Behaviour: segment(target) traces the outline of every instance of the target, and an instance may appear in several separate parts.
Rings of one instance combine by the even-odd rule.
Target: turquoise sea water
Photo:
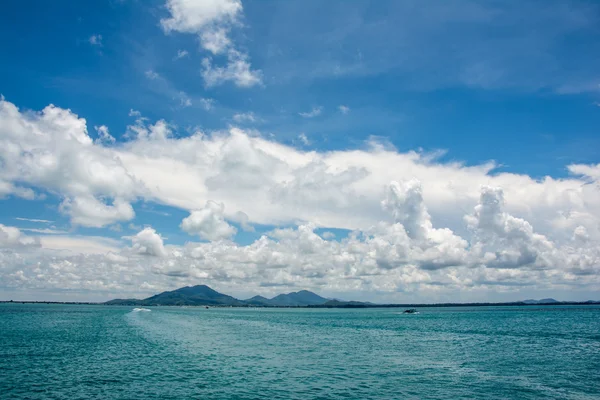
[[[403,315],[400,309],[328,310],[300,309],[154,308],[149,312],[134,312],[132,307],[0,304],[0,399],[395,399],[408,398],[457,399],[461,398],[514,399],[600,399],[600,306],[442,308],[422,308],[419,315]]]

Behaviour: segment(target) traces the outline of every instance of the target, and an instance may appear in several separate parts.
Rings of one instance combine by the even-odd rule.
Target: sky
[[[0,5],[0,109],[0,300],[102,301],[117,297],[142,297],[188,285],[205,284],[240,298],[309,289],[327,297],[380,302],[439,302],[506,301],[548,297],[564,300],[600,300],[600,6],[596,1],[391,1],[109,0],[102,2],[22,0]]]

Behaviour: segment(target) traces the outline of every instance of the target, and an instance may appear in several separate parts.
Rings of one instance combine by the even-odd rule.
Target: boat
[[[408,309],[403,312],[405,314],[415,314],[419,312],[415,309]]]

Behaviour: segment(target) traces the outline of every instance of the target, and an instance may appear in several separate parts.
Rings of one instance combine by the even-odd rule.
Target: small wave
[[[149,312],[152,310],[145,308],[135,308],[131,311],[134,312]]]

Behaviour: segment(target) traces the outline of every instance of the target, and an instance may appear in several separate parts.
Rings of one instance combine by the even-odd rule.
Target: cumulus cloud
[[[243,10],[241,1],[237,0],[168,0],[166,6],[170,13],[170,17],[161,20],[161,25],[166,32],[174,31],[192,33],[197,33],[206,28],[211,28],[215,25],[236,22]]]
[[[128,141],[109,144],[89,138],[85,120],[66,110],[50,105],[40,112],[21,111],[5,100],[0,101],[0,176],[9,196],[22,188],[47,192],[60,197],[62,213],[69,215],[73,224],[93,227],[108,226],[135,218],[132,202],[141,199],[191,211],[181,224],[183,230],[211,242],[166,247],[158,233],[149,227],[132,237],[132,246],[124,248],[116,243],[93,245],[55,235],[43,237],[40,246],[22,247],[33,242],[17,230],[3,228],[0,279],[15,287],[137,291],[143,283],[165,289],[191,278],[237,290],[273,285],[310,288],[331,293],[370,291],[377,293],[440,293],[494,290],[507,291],[525,287],[552,290],[591,290],[599,287],[600,191],[594,165],[570,166],[572,177],[535,180],[526,175],[508,173],[496,174],[494,162],[471,166],[439,162],[435,155],[397,150],[368,144],[362,149],[324,152],[302,151],[235,128],[210,134],[199,132],[179,138],[164,120],[153,123],[136,113],[136,122],[127,128]],[[290,226],[270,232],[246,247],[227,240],[237,232],[228,221],[236,222],[245,230],[255,224]],[[315,227],[350,229],[348,237],[319,237]],[[59,253],[60,246],[95,250],[86,252]]]
[[[67,198],[61,203],[60,210],[71,217],[71,222],[76,225],[80,225],[88,227],[101,227],[121,221],[127,221],[133,218],[135,215],[132,205],[120,198],[115,198],[111,204],[107,204],[93,196],[76,196],[73,198]]]
[[[29,258],[36,260],[46,256],[53,257],[54,260],[67,258],[74,255],[82,255],[86,256],[95,255],[99,255],[103,256],[111,253],[115,254],[119,252],[122,246],[122,241],[100,236],[78,235],[71,235],[65,234],[63,235],[42,235],[38,236],[41,243],[41,250],[36,254],[29,254]],[[88,268],[94,268],[91,264]]]
[[[230,37],[230,32],[233,27],[239,24],[239,20],[243,14],[242,2],[238,0],[168,0],[166,6],[171,16],[160,20],[165,33],[174,32],[196,34],[203,49],[214,55],[225,55],[227,60],[226,66],[215,66],[211,57],[205,58],[202,63],[203,68],[202,73],[206,86],[215,86],[230,81],[240,87],[249,87],[262,84],[262,72],[251,68],[248,54],[236,49]]]
[[[134,124],[127,128],[128,142],[107,146],[92,141],[87,132],[86,121],[68,110],[50,106],[39,112],[22,112],[6,100],[0,102],[0,156],[4,165],[0,172],[0,182],[5,182],[6,193],[11,195],[18,185],[28,185],[27,189],[49,190],[66,198],[65,212],[69,213],[69,203],[94,204],[94,207],[75,207],[79,214],[98,215],[92,210],[121,204],[109,219],[101,212],[99,222],[119,222],[133,215],[124,204],[140,198],[192,211],[210,199],[218,199],[227,205],[225,217],[230,218],[240,211],[246,212],[252,223],[271,224],[312,221],[324,226],[348,229],[365,229],[385,217],[380,206],[384,188],[392,181],[405,182],[418,178],[422,198],[432,219],[441,219],[453,230],[463,227],[463,218],[479,201],[479,186],[485,184],[502,187],[507,212],[529,221],[540,230],[560,240],[569,239],[576,226],[584,226],[592,238],[599,239],[600,189],[596,184],[588,184],[594,176],[564,178],[535,180],[526,175],[506,173],[493,175],[494,163],[466,166],[456,163],[439,163],[433,155],[411,152],[404,153],[378,146],[368,146],[364,149],[325,152],[303,151],[274,142],[237,128],[208,135],[202,132],[176,139],[170,125],[163,120],[152,123],[138,114]]]
[[[306,112],[302,112],[298,113],[301,117],[306,118],[313,118],[318,116],[322,114],[323,109],[320,105],[319,107],[313,107],[310,111]]]
[[[128,126],[127,131],[128,129],[127,135],[140,141],[148,140],[153,141],[164,141],[172,136],[172,130],[168,123],[164,120],[160,120],[153,124],[146,124],[146,119],[141,117],[136,119],[135,124]]]
[[[146,227],[131,238],[134,251],[139,254],[142,254],[159,257],[164,257],[167,253],[164,247],[163,240],[159,234],[151,227]]]
[[[183,107],[188,107],[192,106],[192,102],[188,95],[185,92],[181,91],[178,95],[180,101],[180,105]]]
[[[242,246],[230,241],[215,241],[165,247],[159,234],[153,228],[146,228],[131,238],[133,247],[99,254],[60,256],[38,248],[35,265],[28,265],[18,253],[0,253],[8,262],[0,275],[7,284],[17,287],[71,288],[103,291],[138,292],[141,285],[149,285],[147,289],[156,291],[199,281],[236,293],[248,291],[267,294],[275,290],[309,288],[334,295],[341,293],[371,293],[385,298],[426,301],[460,291],[463,299],[489,298],[490,289],[510,292],[526,288],[541,290],[597,290],[600,286],[600,253],[596,246],[573,247],[574,243],[551,251],[546,248],[537,261],[515,265],[503,259],[501,265],[496,258],[480,252],[481,237],[475,238],[471,248],[466,241],[445,228],[427,227],[422,237],[411,238],[396,216],[408,221],[427,219],[426,212],[419,203],[415,182],[390,184],[383,207],[391,212],[390,218],[362,231],[357,231],[340,240],[325,240],[315,233],[315,224],[305,224],[290,228],[276,229],[247,246]],[[478,204],[469,216],[473,218],[474,229],[490,229],[485,215],[493,215],[494,225],[493,234],[504,238],[511,229],[510,216],[489,202],[499,198],[499,193],[484,188]],[[207,204],[209,220],[223,208],[216,204]],[[216,232],[221,220],[217,217],[218,223],[205,223],[205,232]],[[589,240],[584,229],[577,229],[575,235],[578,239]],[[525,229],[532,239],[525,246],[537,246],[535,234]],[[493,248],[502,244],[492,241],[489,245]],[[389,196],[396,197],[389,205]]]
[[[102,126],[94,126],[94,128],[97,132],[98,135],[97,142],[110,144],[115,142],[115,138],[110,134],[108,128],[104,125],[100,125]]]
[[[261,71],[252,70],[247,55],[236,50],[229,50],[227,56],[228,62],[225,67],[218,66],[214,66],[211,58],[205,58],[202,62],[202,73],[206,86],[210,87],[219,85],[227,81],[231,81],[240,87],[250,87],[262,84],[262,75]]]
[[[0,248],[28,247],[33,246],[40,246],[39,239],[27,236],[22,233],[18,228],[14,227],[6,226],[0,223]]]
[[[189,56],[189,52],[186,50],[184,50],[180,49],[180,51],[179,49],[175,58],[176,59],[181,59],[186,57]]]
[[[348,114],[350,112],[350,108],[347,106],[343,105],[339,105],[338,108],[339,111],[343,114]]]
[[[544,236],[535,233],[531,224],[523,219],[514,217],[504,211],[504,196],[501,188],[484,186],[481,191],[480,202],[475,208],[473,214],[465,217],[468,226],[476,232],[475,239],[472,248],[472,252],[478,262],[484,263],[487,267],[504,268],[517,268],[525,266],[537,266],[541,268],[550,268],[560,262],[561,255],[553,243]]]
[[[403,225],[409,237],[414,238],[423,238],[427,231],[431,229],[431,224],[430,217],[423,202],[421,183],[418,180],[414,179],[401,184],[397,182],[392,182],[389,186],[387,192],[387,197],[382,203],[383,208],[391,212],[395,220]]]
[[[233,115],[233,120],[238,123],[253,123],[258,121],[259,120],[253,112],[248,112],[246,113],[237,113]]]
[[[102,35],[96,34],[91,36],[90,37],[88,40],[91,45],[101,47],[102,45]]]
[[[298,135],[298,137],[299,141],[304,145],[309,145],[310,143],[309,139],[308,138],[305,133],[302,133]]]
[[[200,33],[200,40],[204,48],[212,53],[216,55],[222,53],[231,46],[231,41],[228,36],[228,31],[222,27],[214,30],[206,30]]]
[[[215,103],[214,99],[206,98],[201,98],[200,101],[200,103],[202,107],[205,111],[209,111],[213,109],[214,107],[214,103]]]
[[[79,117],[70,111],[50,105],[40,112],[20,112],[13,104],[0,100],[0,160],[3,166],[0,172],[0,182],[8,182],[15,194],[22,194],[16,183],[25,184],[57,193],[64,198],[61,208],[65,213],[71,216],[74,223],[89,226],[98,226],[130,218],[135,214],[129,202],[144,190],[143,185],[128,172],[114,152],[105,147],[100,143],[94,143],[88,134],[85,119]]]
[[[212,241],[229,238],[236,233],[236,229],[227,223],[224,218],[224,204],[212,201],[208,201],[205,207],[199,210],[192,211],[189,216],[182,220],[181,227],[186,233],[199,235],[201,238]]]
[[[36,198],[36,193],[29,188],[27,188],[4,181],[0,180],[0,199],[2,199],[9,195],[11,195],[25,199],[32,200]]]
[[[159,78],[160,76],[158,73],[152,70],[147,70],[145,73],[145,75],[148,79],[153,80],[155,80]]]
[[[596,182],[600,181],[600,164],[592,165],[579,164],[569,165],[568,168],[569,172],[576,175],[580,175],[588,178]]]
[[[231,218],[232,221],[236,222],[241,225],[242,230],[249,232],[253,232],[256,230],[255,229],[250,222],[250,220],[247,214],[241,211],[237,211]]]
[[[323,232],[323,234],[321,236],[325,239],[330,240],[335,238],[335,234],[333,232],[325,231],[327,232]]]

